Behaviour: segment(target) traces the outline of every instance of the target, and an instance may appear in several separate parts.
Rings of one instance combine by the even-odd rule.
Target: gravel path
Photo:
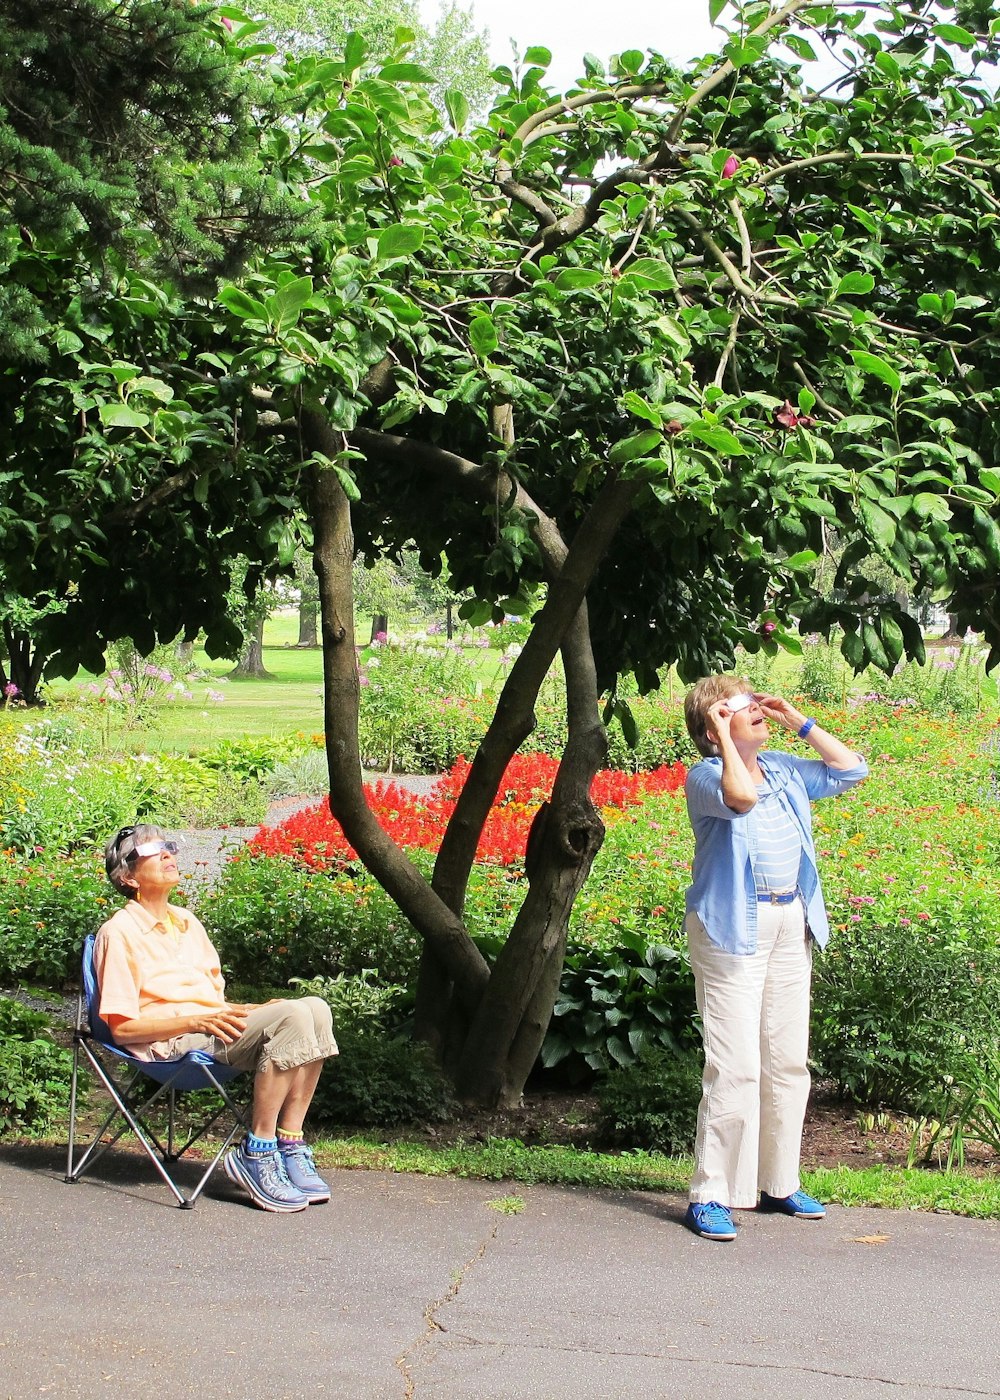
[[[168,837],[179,840],[178,865],[182,880],[200,883],[214,881],[228,857],[257,832],[258,826],[209,829],[169,830]],[[272,827],[278,825],[295,812],[323,801],[323,796],[300,795],[278,799],[271,803],[262,825]],[[414,794],[427,795],[438,781],[438,775],[413,775],[366,773],[365,785],[373,785],[379,781],[392,782]]]

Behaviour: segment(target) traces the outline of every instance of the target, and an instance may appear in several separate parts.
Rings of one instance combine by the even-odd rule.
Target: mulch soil
[[[419,1128],[409,1127],[390,1133],[379,1130],[378,1135],[386,1140],[421,1141],[441,1147],[457,1143],[484,1142],[492,1138],[516,1138],[528,1146],[569,1146],[583,1150],[608,1148],[598,1132],[599,1112],[597,1097],[586,1093],[543,1093],[528,1094],[522,1108],[498,1111],[463,1110],[448,1123]],[[828,1086],[821,1084],[815,1087],[803,1133],[802,1165],[804,1169],[846,1167],[861,1169],[877,1165],[906,1168],[912,1130],[903,1115],[874,1113],[838,1099]],[[1000,1154],[970,1144],[966,1150],[966,1170],[989,1172],[1000,1170]]]

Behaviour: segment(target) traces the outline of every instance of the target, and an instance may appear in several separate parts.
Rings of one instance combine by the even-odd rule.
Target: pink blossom
[[[740,160],[734,155],[730,155],[727,159],[722,170],[722,177],[728,179],[733,177],[740,166]]]

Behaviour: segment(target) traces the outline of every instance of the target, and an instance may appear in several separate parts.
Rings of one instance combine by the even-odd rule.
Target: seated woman
[[[117,1043],[141,1059],[174,1059],[194,1049],[205,1049],[219,1062],[254,1073],[251,1130],[223,1159],[226,1173],[263,1210],[290,1213],[330,1199],[330,1188],[318,1174],[303,1135],[304,1119],[316,1089],[324,1059],[338,1053],[328,1004],[316,997],[238,1005],[227,1001],[219,958],[201,923],[191,912],[168,901],[179,880],[175,846],[157,826],[142,824],[121,829],[106,845],[105,864],[109,880],[128,902],[100,927],[95,943],[95,971],[100,991],[99,1011]]]

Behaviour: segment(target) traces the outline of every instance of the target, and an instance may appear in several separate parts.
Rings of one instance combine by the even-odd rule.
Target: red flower
[[[734,155],[730,155],[727,159],[722,169],[722,177],[728,179],[733,177],[740,166],[740,160]]]
[[[538,753],[515,756],[507,767],[495,803],[484,826],[476,856],[480,863],[508,866],[522,862],[529,829],[538,805],[550,797],[559,762]],[[367,787],[370,805],[384,831],[403,848],[437,850],[472,765],[461,756],[427,797],[418,797],[389,782]],[[357,857],[325,802],[296,813],[276,828],[261,827],[245,848],[250,855],[286,855],[313,869],[326,870],[342,867]],[[596,807],[621,809],[637,805],[651,793],[675,791],[682,787],[686,776],[684,765],[678,763],[634,774],[605,769],[595,775],[590,792]]]

